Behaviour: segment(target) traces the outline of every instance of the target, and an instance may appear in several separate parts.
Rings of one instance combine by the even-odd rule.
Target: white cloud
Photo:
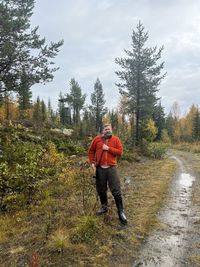
[[[97,5],[97,9],[99,10],[103,10],[104,11],[110,8],[111,6],[112,8],[112,4],[111,1],[107,0],[108,1],[104,0],[106,1],[100,1]]]

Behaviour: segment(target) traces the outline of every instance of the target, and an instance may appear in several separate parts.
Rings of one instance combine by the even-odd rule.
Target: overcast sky
[[[59,92],[65,93],[69,93],[69,80],[74,77],[82,88],[82,92],[87,94],[87,102],[90,102],[90,95],[94,89],[94,84],[98,76],[102,84],[105,95],[107,107],[114,108],[118,105],[119,97],[118,90],[115,85],[119,80],[114,72],[121,69],[115,62],[115,57],[125,57],[124,49],[131,49],[131,38],[132,32],[140,20],[149,34],[148,47],[164,45],[164,50],[162,56],[162,60],[166,62],[164,69],[167,73],[166,77],[162,82],[159,88],[159,94],[166,113],[168,113],[174,101],[178,101],[183,115],[192,104],[199,104],[200,82],[200,0],[59,0],[55,1],[45,0],[36,0],[34,11],[31,22],[31,27],[39,25],[39,33],[41,37],[45,37],[47,42],[64,39],[64,44],[55,60],[56,64],[60,68],[56,73],[53,81],[44,85],[36,85],[32,88],[34,100],[38,95],[47,102],[49,97],[55,110],[57,107]]]

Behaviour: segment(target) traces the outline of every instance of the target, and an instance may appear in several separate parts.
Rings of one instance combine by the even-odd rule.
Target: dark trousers
[[[111,192],[114,197],[121,196],[121,190],[120,181],[117,169],[114,165],[113,167],[105,168],[97,167],[96,172],[96,188],[101,200],[101,196],[105,196],[106,192],[107,194],[108,187],[108,185]],[[106,203],[101,203],[104,204],[108,204]]]

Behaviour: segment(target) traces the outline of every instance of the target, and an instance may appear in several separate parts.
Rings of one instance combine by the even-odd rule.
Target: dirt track
[[[171,189],[167,203],[160,212],[158,216],[160,223],[159,229],[154,230],[145,241],[140,252],[140,257],[133,263],[133,267],[145,266],[150,267],[186,267],[200,266],[200,264],[192,262],[189,260],[192,255],[200,254],[200,249],[194,246],[195,243],[199,243],[200,237],[200,208],[194,205],[192,201],[192,194],[194,186],[199,185],[197,167],[200,166],[200,156],[185,152],[173,151],[169,151],[169,156],[171,159],[176,161],[179,167],[171,185]]]

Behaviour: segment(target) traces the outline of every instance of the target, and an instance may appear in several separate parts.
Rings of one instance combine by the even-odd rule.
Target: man
[[[122,197],[119,175],[116,167],[117,163],[117,156],[121,156],[123,152],[123,148],[120,139],[116,136],[112,136],[112,128],[110,124],[103,125],[102,135],[96,136],[91,143],[89,150],[88,156],[96,178],[96,187],[98,194],[100,198],[101,205],[101,209],[97,213],[98,216],[108,211],[107,189],[107,183],[113,196],[115,200],[116,206],[117,206],[119,219],[123,224],[127,224],[127,219],[124,213]]]

